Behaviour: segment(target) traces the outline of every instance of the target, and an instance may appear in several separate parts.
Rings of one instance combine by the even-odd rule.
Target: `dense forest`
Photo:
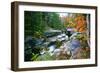
[[[37,33],[38,33],[42,34],[44,31],[50,27],[54,29],[60,29],[60,30],[64,28],[64,27],[60,19],[58,14],[57,13],[53,13],[52,11],[52,13],[46,12],[33,12],[25,11],[25,25],[26,23],[25,28],[25,36],[33,35]]]

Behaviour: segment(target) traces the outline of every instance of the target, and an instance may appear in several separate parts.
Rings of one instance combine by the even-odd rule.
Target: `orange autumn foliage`
[[[81,14],[78,14],[74,15],[73,13],[73,16],[70,16],[65,18],[65,22],[64,26],[68,28],[75,28],[75,31],[80,32],[86,32],[87,23],[85,18],[86,17]],[[67,23],[67,24],[66,25],[66,23]]]
[[[75,20],[75,21],[77,25],[76,26],[76,30],[79,32],[85,32],[86,30],[86,21],[84,16],[80,15],[76,17]]]
[[[76,24],[71,20],[74,18],[70,17],[68,17],[67,16],[66,21],[64,25],[66,26],[66,22],[70,25],[67,25],[67,28],[71,28],[75,27]]]

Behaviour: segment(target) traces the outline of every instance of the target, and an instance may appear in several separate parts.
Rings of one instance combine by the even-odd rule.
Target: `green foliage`
[[[30,11],[25,11],[25,15],[24,13],[25,17],[25,20],[24,18],[25,24],[25,34],[26,36],[33,35],[35,36],[36,32],[43,33],[45,29],[43,18],[44,19],[42,16],[44,14],[41,12],[30,12],[32,11],[28,12]]]
[[[25,19],[24,18],[25,24],[25,37],[31,35],[33,36],[33,34],[35,38],[36,37],[38,36],[35,34],[39,33],[39,35],[42,35],[44,33],[45,29],[49,27],[55,29],[60,29],[64,28],[63,24],[62,24],[60,19],[59,14],[52,12],[37,12],[25,11],[24,15]]]
[[[49,26],[52,28],[56,29],[60,29],[64,28],[63,24],[62,24],[60,19],[59,14],[55,13],[48,13],[49,18],[48,25]]]
[[[53,60],[53,57],[49,54],[51,53],[46,52],[45,54],[41,55],[36,58],[36,61],[42,61]]]
[[[56,48],[59,48],[62,44],[62,42],[57,40],[56,43]]]
[[[83,49],[89,46],[87,42],[88,38],[86,34],[80,34],[75,37],[80,41],[81,45],[81,49],[82,47]]]
[[[32,53],[32,58],[31,59],[32,61],[36,60],[36,59],[38,56],[38,54],[36,54]]]
[[[39,39],[43,37],[42,33],[40,32],[42,31],[36,31],[33,36],[33,37],[38,38],[39,38]]]

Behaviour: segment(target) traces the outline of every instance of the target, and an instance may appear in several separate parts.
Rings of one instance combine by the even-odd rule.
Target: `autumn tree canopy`
[[[80,32],[86,32],[87,25],[86,20],[86,15],[84,14],[71,14],[71,16],[66,17],[65,20],[66,20],[64,24],[65,27],[68,28],[75,28],[75,31]]]

